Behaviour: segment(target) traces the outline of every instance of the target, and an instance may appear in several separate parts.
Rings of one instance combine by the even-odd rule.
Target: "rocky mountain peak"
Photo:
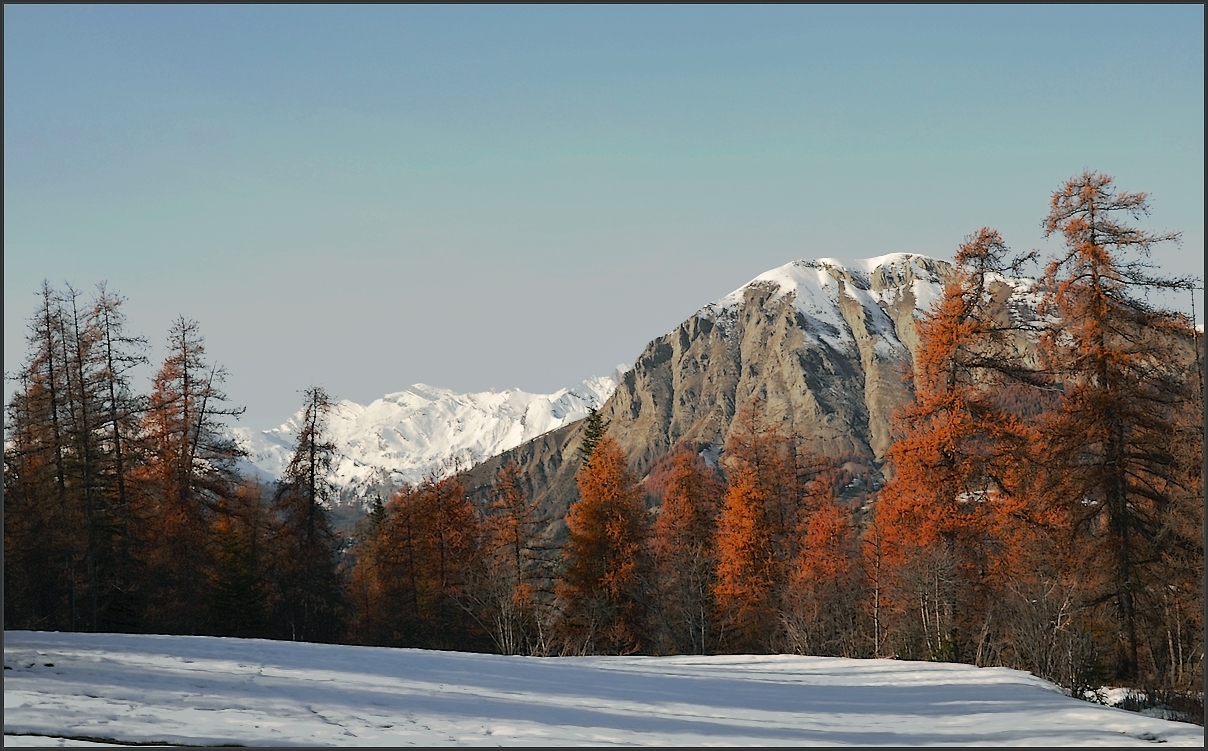
[[[876,471],[891,442],[890,423],[893,411],[909,398],[908,374],[918,339],[915,322],[940,296],[952,266],[945,261],[912,254],[892,254],[853,262],[833,259],[799,260],[765,272],[728,295],[701,308],[672,331],[648,344],[601,410],[635,470],[643,475],[661,455],[680,442],[715,452],[724,445],[737,415],[747,404],[762,403],[765,420],[777,422],[816,453],[856,462]],[[533,492],[544,498],[555,515],[573,500],[579,425],[570,425],[490,460],[467,474],[472,487],[486,488],[503,461],[515,460],[524,468]]]

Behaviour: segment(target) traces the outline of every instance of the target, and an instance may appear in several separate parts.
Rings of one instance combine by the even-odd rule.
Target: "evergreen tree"
[[[609,422],[603,418],[595,406],[591,406],[585,420],[582,435],[582,440],[577,452],[583,464],[588,464],[597,445],[606,433]]]
[[[336,637],[343,608],[341,583],[337,568],[337,538],[332,530],[328,510],[335,498],[335,491],[329,479],[336,445],[326,438],[326,420],[332,408],[331,397],[321,387],[311,387],[304,392],[305,404],[296,448],[277,490],[272,507],[279,524],[276,533],[278,560],[279,615],[277,627],[281,637],[304,641],[329,641]]]
[[[210,535],[215,553],[215,563],[211,587],[210,632],[216,635],[269,638],[280,635],[271,628],[271,615],[279,608],[281,592],[272,585],[279,577],[280,566],[274,548],[281,526],[274,517],[268,498],[272,488],[254,479],[249,478],[244,480],[231,498],[221,500],[214,518]]]

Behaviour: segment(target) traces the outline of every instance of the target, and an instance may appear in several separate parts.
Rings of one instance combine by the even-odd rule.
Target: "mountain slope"
[[[918,255],[894,254],[855,262],[828,259],[796,261],[763,274],[722,299],[701,308],[671,332],[649,344],[601,410],[635,471],[643,476],[661,455],[680,441],[715,452],[723,446],[737,414],[747,405],[762,400],[765,417],[782,425],[814,452],[855,462],[875,476],[891,441],[892,412],[909,397],[908,374],[918,339],[915,322],[940,296],[951,269],[950,263]],[[581,425],[570,425],[483,463],[465,475],[472,491],[484,495],[502,463],[513,460],[521,465],[529,490],[542,500],[552,518],[559,519],[576,494],[574,482]],[[1032,286],[1029,280],[1003,280],[991,290],[1007,315],[1029,315]]]

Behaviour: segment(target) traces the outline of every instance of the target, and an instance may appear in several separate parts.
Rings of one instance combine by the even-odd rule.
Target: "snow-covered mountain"
[[[916,323],[940,298],[953,270],[950,262],[914,254],[895,253],[861,260],[803,259],[769,270],[722,298],[700,308],[669,333],[650,342],[600,411],[638,477],[642,476],[671,448],[682,443],[715,453],[723,447],[741,410],[758,404],[763,417],[800,439],[803,447],[818,455],[842,459],[855,475],[867,474],[869,484],[881,481],[880,468],[892,440],[892,412],[911,398],[907,378],[919,341]],[[577,427],[567,426],[482,463],[466,475],[471,492],[485,499],[502,463],[513,460],[522,468],[523,482],[556,519],[576,496],[576,448],[582,440]],[[987,292],[1002,315],[1029,319],[1034,316],[1035,292],[1031,279],[993,279]],[[1027,341],[1017,343],[1025,353]]]
[[[806,322],[806,330],[816,340],[834,349],[856,351],[854,333],[842,310],[842,298],[847,297],[861,305],[867,313],[871,329],[887,354],[903,344],[898,338],[888,309],[907,295],[911,296],[912,312],[925,312],[941,296],[943,283],[942,275],[948,272],[947,264],[927,257],[904,254],[890,254],[874,258],[845,261],[828,258],[795,261],[765,272],[725,297],[702,308],[695,316],[718,322],[732,321],[743,308],[750,291],[769,291],[770,295],[760,295],[761,305],[768,306],[788,298]],[[874,284],[873,275],[900,279],[880,279]]]
[[[459,468],[466,468],[549,431],[585,417],[590,407],[602,405],[611,395],[627,366],[621,365],[609,376],[590,378],[573,387],[550,394],[534,394],[515,389],[464,394],[419,383],[365,405],[339,399],[328,417],[327,435],[337,448],[331,480],[340,490],[341,500],[367,500],[376,492],[386,493],[403,483],[418,483],[431,474],[446,476]],[[266,480],[280,478],[295,448],[302,411],[280,426],[269,430],[234,428],[235,438],[248,454],[242,470]]]
[[[902,378],[918,343],[914,322],[939,298],[952,266],[944,261],[913,254],[892,254],[861,260],[799,260],[765,272],[725,297],[702,307],[674,331],[648,344],[632,369],[621,365],[615,372],[548,395],[513,390],[463,394],[419,384],[364,405],[339,400],[328,421],[329,436],[338,448],[332,480],[341,490],[341,501],[369,500],[378,492],[384,498],[401,483],[417,483],[432,473],[444,476],[504,454],[536,473],[528,481],[539,494],[551,490],[563,501],[573,494],[575,436],[552,433],[584,417],[589,407],[599,406],[635,467],[643,472],[678,440],[721,447],[738,410],[758,395],[766,401],[769,412],[821,454],[858,456],[871,467],[878,466],[890,442],[890,415],[910,394]],[[265,479],[277,479],[289,462],[302,414],[271,430],[235,429],[236,437],[249,454],[244,469]],[[1001,279],[992,293],[1011,315],[1029,315],[1035,304],[1032,280]],[[484,463],[473,482],[491,483],[500,459]]]

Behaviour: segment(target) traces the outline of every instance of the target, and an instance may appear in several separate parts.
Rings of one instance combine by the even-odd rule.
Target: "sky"
[[[1149,192],[1152,210],[1142,227],[1182,231],[1182,243],[1156,250],[1153,259],[1165,274],[1204,276],[1204,16],[1200,5],[1159,6],[795,7],[4,6],[4,398],[26,355],[25,332],[42,279],[90,292],[101,279],[125,296],[131,331],[149,337],[152,361],[162,360],[167,329],[178,315],[199,321],[210,360],[228,368],[227,393],[249,427],[274,428],[301,406],[301,390],[314,385],[362,404],[417,382],[463,391],[510,388],[549,393],[634,360],[647,342],[764,271],[804,257],[862,258],[903,251],[950,259],[963,238],[983,226],[996,227],[1013,250],[1055,250],[1039,228],[1053,190],[1085,168],[1109,173],[1123,190]]]

